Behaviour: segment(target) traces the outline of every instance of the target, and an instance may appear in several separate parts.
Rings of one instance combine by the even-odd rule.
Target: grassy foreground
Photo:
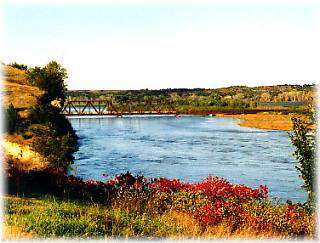
[[[234,230],[227,220],[219,224],[205,227],[198,223],[190,214],[172,209],[158,215],[153,215],[147,212],[131,212],[127,208],[104,206],[96,203],[70,200],[62,200],[51,196],[47,196],[40,199],[8,197],[5,200],[7,213],[5,214],[6,228],[5,239],[20,238],[44,238],[51,237],[74,238],[148,238],[152,239],[157,238],[170,238],[174,239],[193,238],[201,238],[205,239],[216,238],[245,238],[249,239],[256,238],[275,238],[279,239],[292,238],[291,234],[284,234],[276,230],[259,230],[248,225],[239,229]],[[312,238],[312,222],[309,222],[310,235],[306,238]]]
[[[178,225],[174,226],[167,223],[164,217],[152,217],[146,213],[140,214],[132,214],[127,211],[89,202],[85,202],[65,200],[60,200],[54,197],[47,197],[40,199],[18,198],[10,197],[6,199],[7,206],[6,223],[12,225],[23,228],[27,232],[33,232],[28,237],[54,237],[52,236],[75,237],[113,237],[162,237],[170,235],[182,234],[187,228]]]
[[[99,238],[172,238],[176,239],[195,238],[207,239],[212,238],[289,238],[315,238],[315,214],[310,212],[300,204],[284,204],[272,202],[268,198],[268,190],[263,185],[256,189],[252,189],[244,185],[233,185],[221,178],[208,177],[200,183],[191,184],[181,182],[176,179],[159,178],[150,180],[140,176],[135,177],[129,174],[121,174],[112,180],[104,182],[94,181],[84,181],[71,176],[61,176],[52,180],[59,181],[59,185],[50,185],[51,190],[55,190],[56,196],[51,193],[41,194],[29,194],[29,198],[9,196],[5,198],[5,220],[6,228],[15,229],[19,232],[18,237],[28,237]]]

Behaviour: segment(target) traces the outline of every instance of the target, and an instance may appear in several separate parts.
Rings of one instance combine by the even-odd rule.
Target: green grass
[[[199,224],[192,213],[194,204],[190,203],[190,198],[184,193],[179,193],[169,200],[162,192],[153,200],[149,199],[145,201],[141,200],[146,195],[125,194],[114,199],[112,206],[106,206],[88,201],[84,201],[65,199],[59,199],[53,196],[44,196],[36,198],[5,197],[5,225],[12,227],[21,233],[29,233],[35,238],[51,238],[78,239],[91,238],[95,239],[104,238],[115,239],[119,238],[152,239],[166,238],[177,239],[195,238],[199,239],[239,237],[244,237],[248,239],[257,238],[302,238],[313,239],[315,235],[314,215],[310,214],[300,207],[291,211],[287,210],[287,205],[269,202],[249,202],[242,204],[240,212],[238,207],[218,224],[208,225]],[[159,212],[164,205],[166,209],[164,212]],[[200,197],[194,203],[201,204]],[[240,225],[238,220],[244,220]]]
[[[77,201],[61,200],[51,196],[47,196],[40,199],[18,198],[14,198],[10,197],[5,199],[6,209],[5,215],[6,225],[21,227],[26,231],[33,233],[41,237],[48,237],[81,238],[92,237],[96,238],[105,237],[118,237],[122,238],[135,237],[145,237],[160,238],[170,234],[178,233],[179,229],[173,226],[168,226],[159,218],[153,218],[145,214],[134,214],[96,204]]]

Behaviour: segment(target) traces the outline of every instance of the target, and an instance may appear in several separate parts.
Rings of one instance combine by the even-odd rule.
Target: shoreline
[[[218,114],[215,116],[219,117],[223,117],[240,119],[241,120],[237,124],[241,126],[246,127],[261,129],[268,130],[275,130],[290,131],[292,130],[292,126],[291,115],[276,114],[266,113],[257,113],[255,114]]]

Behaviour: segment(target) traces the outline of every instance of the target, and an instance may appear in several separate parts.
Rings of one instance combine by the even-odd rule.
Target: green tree
[[[29,70],[28,75],[29,82],[33,85],[38,87],[46,92],[41,98],[41,103],[48,103],[54,100],[59,100],[63,103],[65,99],[65,94],[66,90],[65,79],[67,78],[67,74],[66,69],[61,67],[62,66],[55,61],[51,61],[44,67],[35,67]]]
[[[311,112],[309,118],[309,122],[308,122],[296,117],[292,118],[293,126],[293,132],[290,136],[292,144],[296,148],[293,154],[298,161],[300,165],[296,167],[300,173],[300,177],[303,179],[304,183],[302,186],[303,189],[307,191],[308,195],[307,205],[313,208],[315,199],[315,172],[316,174],[315,165],[315,130],[310,128],[310,125],[314,124],[314,112]]]
[[[39,125],[30,129],[34,135],[32,145],[33,149],[41,154],[49,160],[51,166],[56,166],[65,169],[72,163],[73,158],[73,154],[78,148],[77,138],[78,138],[69,121],[61,112],[65,98],[66,87],[65,82],[67,75],[66,70],[54,61],[52,61],[44,67],[36,67],[30,70],[28,76],[30,83],[45,91],[43,95],[37,99],[37,104],[31,110],[28,118],[32,124],[37,124]],[[56,101],[62,105],[55,105]]]

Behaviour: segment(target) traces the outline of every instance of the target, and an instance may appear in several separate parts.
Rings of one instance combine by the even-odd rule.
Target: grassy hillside
[[[7,65],[2,66],[3,76],[3,105],[5,110],[12,104],[22,119],[26,119],[30,113],[30,109],[36,105],[37,99],[44,93],[40,89],[29,84],[27,77],[26,70],[21,70]],[[20,169],[28,171],[33,170],[43,169],[46,164],[45,160],[37,153],[31,150],[29,145],[31,141],[23,137],[22,134],[5,134],[5,140],[1,142],[4,149],[4,156],[12,158],[12,165]]]
[[[23,70],[7,65],[2,66],[3,70],[4,77],[7,82],[20,84],[21,85],[29,85],[26,74],[26,70]]]
[[[25,70],[21,70],[10,66],[3,66],[3,77],[4,75],[3,90],[4,93],[3,98],[4,108],[8,108],[11,103],[15,108],[17,108],[19,112],[22,117],[27,117],[29,109],[36,104],[37,97],[41,96],[44,93],[39,88],[30,85],[27,79]]]

